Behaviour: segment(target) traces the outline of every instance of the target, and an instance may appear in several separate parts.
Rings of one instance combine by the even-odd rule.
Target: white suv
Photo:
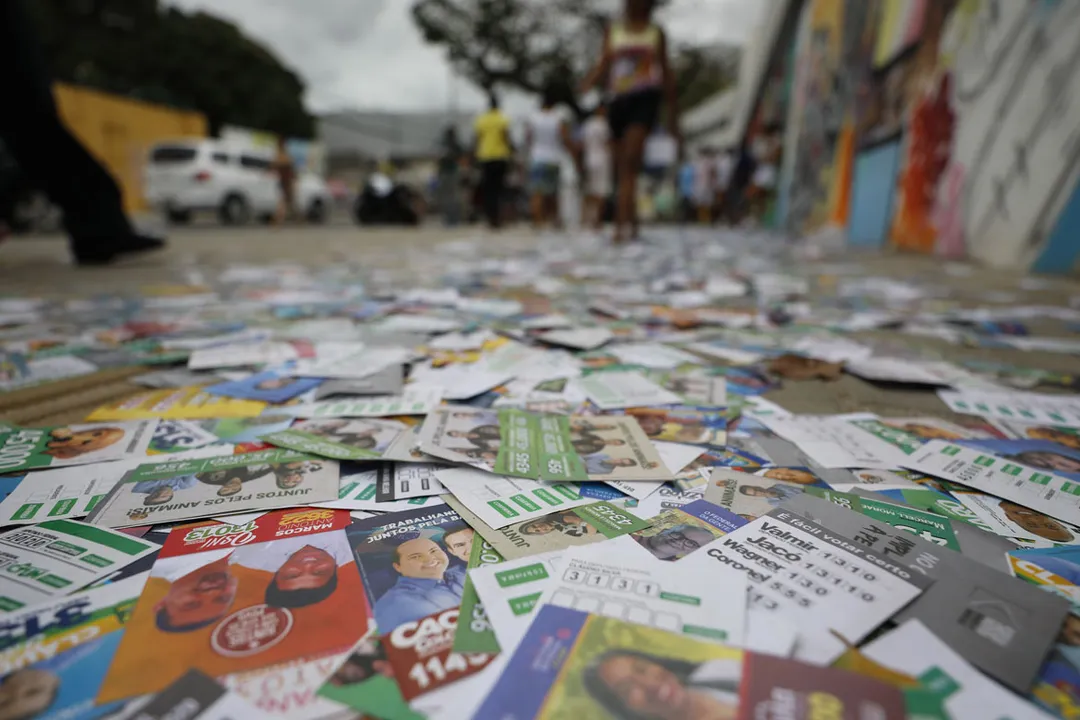
[[[245,224],[252,218],[268,219],[276,212],[281,194],[277,174],[273,167],[274,153],[268,150],[236,147],[211,139],[193,139],[158,144],[149,150],[145,171],[145,196],[150,203],[165,210],[170,221],[178,223],[188,222],[195,211],[215,210],[223,223],[231,225]],[[315,176],[306,174],[296,178],[296,207],[311,220],[317,222],[324,220],[331,206],[331,199],[324,182]]]

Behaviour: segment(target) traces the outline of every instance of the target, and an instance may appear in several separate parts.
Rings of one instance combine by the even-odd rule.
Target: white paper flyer
[[[566,510],[595,502],[593,499],[581,497],[573,485],[558,483],[547,483],[520,478],[505,477],[467,468],[453,468],[436,472],[436,477],[460,502],[492,528],[496,529],[538,518],[558,510]]]

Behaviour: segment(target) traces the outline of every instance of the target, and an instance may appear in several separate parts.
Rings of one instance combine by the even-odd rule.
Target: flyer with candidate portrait
[[[278,404],[284,403],[317,387],[323,382],[321,378],[300,378],[284,375],[272,369],[238,380],[220,383],[204,388],[207,393],[235,398]]]
[[[377,636],[364,639],[351,651],[318,692],[319,696],[370,716],[392,720],[424,720],[424,716],[412,710],[404,698],[395,677],[394,670],[387,658],[384,644]]]
[[[651,523],[637,517],[629,511],[606,502],[594,502],[576,507],[554,511],[530,520],[520,521],[495,530],[452,495],[446,495],[446,503],[453,509],[507,560],[610,540],[648,527]]]
[[[445,507],[441,509],[408,511],[356,521],[348,530],[348,538],[364,577],[365,588],[372,606],[379,636],[404,698],[410,700],[481,670],[491,658],[488,654],[455,653],[453,647],[468,565],[475,533],[454,510]]]
[[[216,435],[193,421],[171,420],[160,420],[155,429],[148,450],[148,454],[170,454],[183,452],[207,446],[222,441]]]
[[[1058,441],[1039,439],[1029,439],[1011,440],[992,439],[988,440],[957,440],[957,444],[986,451],[1030,467],[1046,471],[1080,482],[1080,448],[1071,447]]]
[[[453,646],[454,650],[460,652],[481,652],[498,653],[500,648],[487,614],[474,586],[471,577],[467,574],[461,602],[458,624]],[[467,570],[504,563],[505,559],[485,538],[475,532],[467,566]]]
[[[790,660],[748,652],[638,624],[551,605],[543,606],[475,717],[497,717],[506,720],[553,720],[571,717],[617,717],[748,718],[771,717],[777,702],[783,702],[792,717],[811,717],[811,707],[828,706],[833,717],[902,720],[906,717],[901,690],[880,681],[840,670],[817,668]]]
[[[386,395],[361,398],[345,398],[326,400],[300,406],[291,410],[299,418],[351,418],[426,415],[438,406],[442,399],[442,387],[410,387],[405,388],[401,394],[394,396]]]
[[[101,590],[91,591],[59,606],[40,606],[17,618],[17,623],[4,623],[26,633],[23,642],[2,652],[0,666],[4,677],[0,685],[3,711],[13,718],[79,718],[102,717],[120,708],[123,703],[95,704],[95,699],[146,577],[145,573]]]
[[[918,471],[977,489],[1074,525],[1080,525],[1080,483],[1058,474],[1024,464],[1016,459],[1003,457],[994,453],[943,441],[931,441],[917,453],[907,457],[900,465]]]
[[[0,473],[14,472],[19,470],[88,464],[146,456],[157,421],[140,422],[89,423],[47,428],[20,428],[0,432]]]
[[[377,459],[383,456],[407,429],[406,425],[397,421],[365,419],[319,419],[302,421],[288,429],[261,436],[262,441],[277,446],[339,460],[354,460]]]
[[[648,438],[654,440],[713,446],[722,446],[726,444],[728,420],[725,409],[688,407],[670,408],[646,408],[638,407],[625,410],[626,414],[635,419]]]
[[[346,652],[372,629],[371,614],[364,598],[363,583],[344,531],[352,520],[348,512],[309,508],[271,512],[239,526],[209,522],[178,528],[169,535],[136,606],[97,700],[107,702],[162,690],[192,668],[214,677],[258,669],[292,661]]]
[[[333,500],[338,497],[339,471],[337,463],[288,450],[273,449],[252,453],[140,465],[128,472],[86,518],[89,523],[111,527],[128,527],[149,524],[161,524],[207,517]]]
[[[656,559],[665,562],[673,562],[681,559],[746,524],[746,520],[704,499],[699,499],[679,507],[666,510],[650,519],[649,526],[631,533],[629,537]]]
[[[772,511],[789,498],[803,493],[808,486],[754,474],[716,468],[712,470],[709,483],[704,494],[705,499],[748,521],[752,521]]]
[[[156,544],[121,533],[71,520],[46,520],[34,526],[19,527],[0,534],[0,615],[71,594],[158,550]]]

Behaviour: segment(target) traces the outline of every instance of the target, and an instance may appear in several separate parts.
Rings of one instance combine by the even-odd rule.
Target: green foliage
[[[172,8],[163,11],[156,0],[99,0],[93,3],[74,3],[67,0],[37,0],[28,4],[36,14],[46,55],[56,79],[170,106],[197,110],[207,115],[213,131],[228,123],[295,137],[313,137],[315,123],[302,104],[304,83],[271,53],[231,23],[202,12],[188,14]]]

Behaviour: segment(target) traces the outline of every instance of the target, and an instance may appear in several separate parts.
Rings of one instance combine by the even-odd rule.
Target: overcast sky
[[[453,80],[442,50],[425,44],[410,17],[411,0],[194,0],[171,0],[171,4],[187,9],[202,9],[238,23],[248,34],[266,44],[286,64],[307,82],[306,104],[314,113],[337,109],[440,110],[448,108],[455,93],[461,110],[482,107],[482,97],[466,80]],[[766,0],[674,0],[663,18],[671,36],[678,41],[705,43],[721,41],[743,44],[760,18]]]

